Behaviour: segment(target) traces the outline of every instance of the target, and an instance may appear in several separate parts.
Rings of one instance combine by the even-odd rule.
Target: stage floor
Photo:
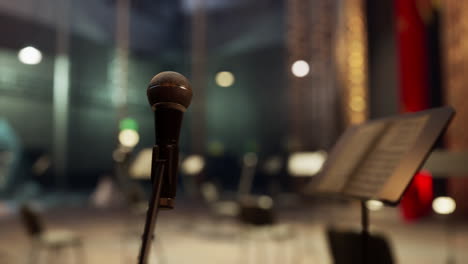
[[[213,217],[208,209],[198,205],[184,205],[181,201],[176,211],[161,211],[158,224],[156,246],[152,248],[158,256],[152,256],[150,263],[180,264],[185,263],[195,264],[264,263],[330,263],[328,248],[325,237],[325,226],[330,225],[358,230],[360,213],[358,204],[307,205],[278,212],[280,225],[273,230],[248,232],[233,219]],[[135,263],[139,247],[143,216],[129,213],[125,208],[101,209],[86,207],[65,207],[48,210],[44,215],[44,221],[49,229],[71,229],[81,236],[84,242],[85,259],[87,264],[131,264]],[[394,256],[398,263],[419,264],[434,264],[447,263],[447,242],[458,263],[468,263],[468,224],[457,221],[448,222],[441,218],[433,217],[414,223],[404,223],[399,217],[397,209],[387,207],[383,210],[371,213],[371,231],[384,234],[390,241]],[[25,232],[17,216],[2,216],[0,220],[0,264],[27,263],[30,244]],[[67,251],[55,259],[56,264],[74,263],[74,255]],[[451,234],[447,232],[446,226],[450,226]],[[249,239],[244,234],[250,234]]]

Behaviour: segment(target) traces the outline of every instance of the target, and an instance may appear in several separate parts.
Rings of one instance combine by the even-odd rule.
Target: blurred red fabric
[[[402,200],[400,204],[401,213],[403,218],[408,221],[413,221],[418,219],[431,213],[432,209],[433,193],[433,184],[432,175],[427,171],[421,171],[415,175],[413,180],[404,195]]]
[[[429,75],[427,37],[427,29],[424,21],[431,12],[431,4],[429,0],[395,0],[396,28],[397,45],[398,53],[399,87],[400,108],[402,112],[412,112],[424,110],[429,108]],[[431,213],[432,201],[433,197],[432,178],[429,172],[420,172],[415,175],[413,180],[409,187],[405,193],[401,202],[401,214],[405,220],[412,221]]]

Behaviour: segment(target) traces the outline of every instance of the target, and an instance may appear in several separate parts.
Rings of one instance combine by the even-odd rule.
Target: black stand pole
[[[455,225],[453,222],[451,223],[450,215],[446,215],[444,216],[443,217],[443,221],[446,238],[446,252],[447,250],[446,263],[449,264],[455,264],[456,262],[456,258],[455,251],[452,249],[455,247],[453,235],[456,232],[453,232]]]
[[[153,179],[153,189],[146,217],[146,219],[140,252],[138,260],[138,264],[147,264],[148,257],[150,252],[151,244],[154,234],[154,230],[156,223],[158,213],[159,209],[159,202],[161,191],[161,187],[163,183],[163,177],[166,160],[156,160],[153,165],[157,168],[155,170],[157,178]]]
[[[362,248],[361,255],[363,264],[368,264],[368,258],[367,251],[368,253],[369,232],[369,213],[368,209],[366,205],[366,201],[360,201],[361,207],[361,223],[362,231],[361,229]]]

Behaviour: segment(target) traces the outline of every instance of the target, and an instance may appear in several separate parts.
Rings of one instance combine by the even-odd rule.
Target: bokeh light
[[[182,172],[188,175],[196,175],[200,173],[203,169],[205,165],[205,161],[203,157],[199,155],[190,155],[183,161],[181,166]]]
[[[137,131],[130,129],[126,129],[121,131],[120,130],[119,136],[118,136],[120,144],[125,147],[132,148],[136,146],[138,144],[139,140],[139,135]]]
[[[251,152],[244,154],[243,160],[245,165],[251,167],[256,165],[258,160],[257,154],[252,152]]]
[[[433,201],[432,206],[434,211],[438,214],[446,215],[451,214],[455,211],[456,207],[456,203],[454,199],[450,197],[443,196],[439,197],[438,197]]]
[[[215,77],[216,84],[222,87],[229,87],[233,85],[235,81],[235,77],[234,76],[231,72],[227,71],[220,71],[222,72],[218,72]]]
[[[315,176],[321,170],[324,163],[326,159],[326,153],[323,151],[319,151],[315,152],[298,152],[294,153],[289,157],[288,164],[288,171],[292,176],[301,177]]]
[[[292,65],[291,70],[294,76],[301,78],[306,76],[309,73],[310,69],[309,65],[306,61],[302,60],[297,60],[299,61],[295,61]]]
[[[264,195],[263,195],[259,197],[257,203],[258,201],[258,206],[263,209],[271,209],[273,206],[273,199],[271,197]]]
[[[29,46],[22,49],[18,52],[18,58],[22,63],[30,65],[34,65],[40,63],[42,59],[42,53],[37,49],[31,46]]]
[[[382,209],[384,206],[383,202],[376,200],[368,200],[370,201],[366,201],[366,206],[369,210],[373,211],[377,211]]]

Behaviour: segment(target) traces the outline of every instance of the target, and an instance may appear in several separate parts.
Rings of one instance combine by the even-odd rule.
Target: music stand
[[[378,200],[391,205],[397,205],[416,172],[420,169],[438,138],[443,133],[454,114],[454,110],[448,106],[435,109],[377,120],[351,127],[345,131],[331,151],[318,180],[306,187],[306,193],[320,193],[348,198],[355,198],[361,201],[362,255],[364,262],[366,261],[367,242],[369,238],[369,213],[365,202],[369,200]]]

